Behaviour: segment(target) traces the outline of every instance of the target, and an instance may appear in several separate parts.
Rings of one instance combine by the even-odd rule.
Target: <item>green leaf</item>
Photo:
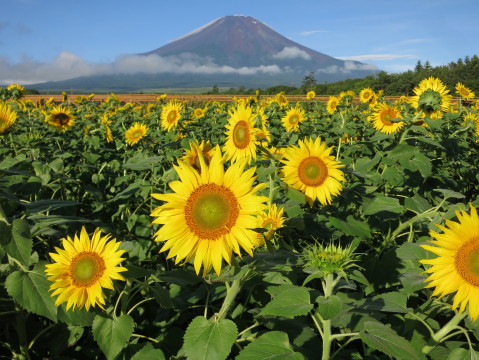
[[[18,163],[23,161],[26,160],[26,156],[25,154],[21,154],[13,158],[9,157],[5,158],[0,164],[0,170],[8,169],[12,167]]]
[[[141,154],[138,154],[127,160],[123,166],[125,169],[136,170],[150,170],[156,165],[160,163],[161,163],[162,157],[160,156],[143,157],[145,156]]]
[[[64,200],[41,200],[37,201],[25,204],[26,210],[31,213],[34,213],[55,210],[64,207],[76,206],[82,204],[82,203],[74,201]]]
[[[462,194],[458,192],[448,189],[432,189],[435,191],[442,193],[445,200],[450,198],[461,199],[466,197]]]
[[[225,319],[218,321],[211,321],[201,316],[198,316],[192,320],[187,329],[184,336],[184,342],[183,349],[189,360],[219,360],[226,359],[229,354],[234,343],[238,332],[235,324],[232,320]]]
[[[261,311],[259,315],[265,316],[267,315],[280,316],[288,318],[292,318],[296,316],[307,315],[313,306],[310,301],[310,296],[308,290],[303,287],[288,285],[283,285],[281,290]]]
[[[389,327],[378,322],[369,321],[364,323],[364,329],[359,333],[361,340],[370,347],[378,350],[392,357],[397,360],[420,360],[425,359],[425,356],[414,348],[412,346],[409,341],[399,335]]]
[[[413,310],[407,307],[407,295],[402,293],[396,292],[389,292],[368,298],[361,300],[357,306],[359,308],[362,310],[372,310],[385,312],[406,313],[410,312]]]
[[[469,350],[462,348],[454,348],[448,355],[447,360],[478,360],[479,356],[477,352],[473,350],[469,349]]]
[[[306,202],[306,199],[304,194],[298,190],[291,187],[288,187],[288,190],[286,194],[286,197],[295,201],[298,203],[303,204]]]
[[[67,312],[65,303],[57,307],[57,316],[58,320],[70,325],[79,326],[91,326],[95,317],[95,313],[91,311],[87,311],[83,309],[75,308],[74,311],[71,307]]]
[[[11,238],[11,230],[10,226],[5,222],[6,221],[0,220],[0,245],[4,246],[6,245],[10,242]]]
[[[165,360],[165,357],[163,352],[159,349],[155,349],[151,343],[146,343],[145,346],[136,353],[135,354],[131,359],[132,360]]]
[[[315,300],[318,305],[318,311],[321,316],[324,320],[328,320],[333,318],[337,316],[341,311],[343,307],[342,302],[338,296],[334,295],[327,298],[323,297],[325,296],[320,296]]]
[[[430,257],[430,253],[426,250],[421,247],[420,244],[416,243],[405,243],[400,246],[400,247],[396,249],[396,253],[399,258],[403,260],[413,259],[414,260],[428,259]]]
[[[424,198],[416,194],[412,197],[409,197],[405,199],[405,203],[404,203],[406,208],[418,214],[424,212],[432,207],[430,203]]]
[[[368,205],[364,209],[364,215],[372,215],[382,211],[385,211],[395,213],[403,213],[404,207],[399,204],[399,200],[396,198],[387,197],[383,196],[378,196]]]
[[[44,271],[45,269],[45,263],[40,262],[35,265],[33,270],[26,273],[21,271],[12,272],[6,279],[5,286],[10,296],[19,304],[28,311],[40,315],[44,316],[54,321],[57,321],[57,307],[53,298],[51,297],[48,289],[51,284],[47,279]]]
[[[97,315],[93,321],[92,330],[94,338],[102,351],[108,359],[113,359],[127,344],[129,339],[133,333],[134,325],[133,319],[129,315],[125,314],[118,317],[109,318],[104,315]]]
[[[355,219],[350,215],[346,219],[346,221],[344,221],[334,217],[329,217],[329,223],[337,229],[343,231],[347,235],[356,236],[361,238],[365,238],[369,239],[371,236],[369,225],[366,221],[359,221]]]
[[[368,177],[371,171],[380,161],[382,157],[380,153],[376,153],[375,157],[372,159],[370,159],[366,157],[362,157],[357,160],[355,166],[355,171],[359,174],[364,177]]]
[[[300,353],[293,350],[289,341],[288,335],[286,333],[279,331],[272,331],[264,334],[254,340],[242,350],[236,358],[236,360],[263,360],[268,359],[273,360],[304,360],[304,356]]]
[[[9,243],[4,246],[5,251],[11,256],[28,268],[31,263],[30,257],[32,252],[33,242],[30,235],[30,229],[28,224],[25,220],[19,219],[15,219],[11,226],[11,239]]]
[[[419,152],[415,151],[415,152],[406,153],[401,157],[399,159],[400,164],[406,169],[412,171],[419,171],[424,178],[429,176],[432,171],[432,165],[430,159],[423,154]]]

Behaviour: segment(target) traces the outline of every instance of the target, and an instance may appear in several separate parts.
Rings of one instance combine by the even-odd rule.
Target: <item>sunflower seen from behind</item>
[[[338,195],[342,190],[342,186],[341,181],[345,180],[343,171],[340,169],[343,165],[331,155],[332,147],[328,148],[324,142],[323,143],[318,136],[314,141],[310,138],[298,141],[298,146],[294,145],[286,148],[284,156],[281,161],[284,165],[281,170],[283,177],[283,181],[288,185],[304,193],[311,208],[317,198],[322,205],[332,204],[332,196]]]
[[[228,124],[226,124],[226,141],[223,147],[226,159],[234,162],[240,160],[246,160],[247,163],[256,160],[257,138],[257,130],[255,127],[255,115],[252,108],[244,102],[238,102],[235,108],[229,111],[229,115]]]
[[[17,118],[17,113],[8,105],[0,102],[0,134],[2,134],[6,132],[15,122]]]
[[[135,122],[130,128],[125,131],[125,136],[127,144],[131,146],[139,142],[140,140],[146,136],[148,129],[147,125],[137,122]]]
[[[193,265],[197,275],[203,267],[203,277],[212,267],[219,276],[224,259],[230,265],[233,253],[241,257],[241,249],[253,256],[253,250],[257,245],[257,234],[253,229],[257,228],[258,222],[257,216],[265,207],[266,197],[256,194],[266,185],[262,183],[255,185],[255,167],[245,170],[246,161],[237,161],[225,170],[221,150],[217,145],[209,166],[200,155],[200,172],[180,160],[174,167],[180,179],[169,184],[173,192],[164,194],[154,193],[152,197],[165,203],[152,211],[153,224],[161,225],[154,235],[155,241],[164,242],[160,252],[168,251],[167,258],[175,257],[175,263],[186,263],[193,259]]]
[[[64,132],[74,126],[75,122],[75,118],[69,108],[64,106],[56,106],[51,110],[46,119],[47,123],[55,128],[60,132]]]
[[[468,306],[468,313],[472,320],[476,320],[479,316],[479,218],[476,208],[470,204],[470,212],[468,213],[464,210],[456,211],[456,216],[458,221],[446,220],[444,225],[437,225],[442,232],[430,231],[430,235],[435,239],[429,241],[432,245],[421,245],[421,247],[437,256],[436,258],[420,260],[422,264],[431,265],[424,271],[429,275],[425,282],[427,282],[426,288],[435,288],[432,295],[441,297],[455,292],[452,309],[458,308],[462,314]]]
[[[371,116],[372,124],[376,130],[388,134],[394,133],[398,131],[404,127],[405,123],[401,119],[401,114],[398,108],[390,105],[386,103],[379,103],[374,109],[373,113]]]
[[[422,80],[413,90],[415,95],[410,97],[410,104],[419,111],[422,111],[425,116],[437,118],[441,116],[443,112],[449,111],[451,104],[452,97],[446,87],[439,78],[431,77]]]
[[[281,121],[283,125],[284,128],[289,132],[298,132],[299,130],[299,125],[306,119],[306,115],[304,109],[303,109],[298,105],[300,104],[296,104],[296,106],[291,108],[287,110],[285,115],[282,117]]]
[[[118,250],[121,243],[111,238],[110,233],[101,237],[101,231],[98,227],[90,237],[84,226],[81,231],[73,237],[68,236],[62,240],[62,248],[55,247],[56,252],[50,253],[53,263],[47,264],[45,270],[48,280],[52,283],[49,289],[52,297],[58,296],[54,303],[58,306],[66,302],[66,309],[85,308],[86,310],[97,305],[103,309],[105,304],[105,299],[102,288],[113,289],[113,280],[126,280],[120,273],[128,270],[118,265],[123,261],[124,250]]]

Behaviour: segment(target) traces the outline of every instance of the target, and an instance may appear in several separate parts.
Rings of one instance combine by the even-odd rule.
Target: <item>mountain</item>
[[[215,20],[157,49],[144,53],[123,56],[117,60],[108,73],[54,82],[31,85],[38,90],[59,90],[70,89],[90,91],[95,90],[134,91],[170,87],[202,87],[214,85],[232,87],[260,88],[283,84],[299,86],[306,75],[313,72],[319,83],[336,81],[351,78],[365,77],[378,71],[374,66],[355,61],[344,61],[308,48],[285,37],[263,23],[250,16],[226,16]]]

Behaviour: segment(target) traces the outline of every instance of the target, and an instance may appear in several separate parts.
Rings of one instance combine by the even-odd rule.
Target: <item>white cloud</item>
[[[182,54],[178,56],[162,57],[155,55],[126,55],[120,56],[112,63],[89,63],[73,53],[64,51],[50,62],[41,62],[28,58],[23,58],[19,63],[10,63],[6,57],[0,57],[0,84],[18,83],[25,84],[32,84],[50,81],[57,81],[82,76],[87,76],[105,74],[115,74],[122,73],[126,74],[145,73],[195,73],[200,74],[233,73],[244,75],[249,75],[259,73],[278,73],[283,71],[279,66],[274,64],[265,66],[236,68],[228,66],[220,66],[216,64],[209,58],[202,58],[192,54]]]
[[[316,72],[320,73],[324,73],[331,74],[340,73],[347,74],[353,71],[362,70],[374,71],[379,70],[377,66],[369,64],[359,64],[352,61],[345,61],[343,67],[338,66],[336,65],[327,67],[327,68],[318,69]]]
[[[310,60],[312,58],[311,57],[306,51],[302,50],[297,47],[284,47],[282,50],[273,56],[274,59],[288,59],[301,58],[306,60]]]
[[[324,30],[312,30],[310,31],[304,31],[299,34],[303,36],[307,36],[317,33],[325,33],[330,31]]]
[[[384,61],[393,60],[401,58],[417,58],[417,56],[410,54],[366,54],[364,55],[360,55],[341,57],[336,57],[339,59],[346,60],[367,61]]]

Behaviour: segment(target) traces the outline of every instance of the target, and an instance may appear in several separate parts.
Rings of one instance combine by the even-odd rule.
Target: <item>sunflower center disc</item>
[[[475,286],[479,286],[479,238],[474,238],[462,245],[462,247],[458,251],[455,258],[455,265],[458,272],[464,280],[470,284]]]
[[[177,117],[177,112],[174,110],[172,110],[168,113],[167,120],[170,124],[171,123],[175,122]]]
[[[381,116],[381,121],[386,125],[392,125],[391,119],[396,117],[394,113],[390,110],[387,111],[382,113]]]
[[[305,185],[310,186],[318,186],[323,184],[328,174],[327,167],[323,160],[315,156],[313,156],[303,159],[298,168],[298,175],[300,179]]]
[[[67,125],[69,121],[69,116],[63,113],[59,113],[55,115],[55,120],[61,125]]]
[[[70,272],[74,283],[79,286],[83,286],[88,287],[98,279],[102,275],[105,268],[104,260],[96,253],[88,252],[82,252],[75,257],[72,261],[70,267]]]
[[[250,136],[248,128],[248,125],[243,119],[236,124],[234,129],[233,132],[233,137],[234,143],[237,148],[242,149],[246,148],[249,143],[250,139]]]
[[[298,115],[294,114],[296,115],[292,115],[290,118],[290,122],[291,124],[295,124],[298,123],[299,120]]]
[[[186,221],[190,229],[199,237],[203,239],[215,239],[222,235],[227,234],[235,224],[239,212],[237,199],[230,189],[214,184],[205,184],[194,190],[187,201],[185,209]]]

